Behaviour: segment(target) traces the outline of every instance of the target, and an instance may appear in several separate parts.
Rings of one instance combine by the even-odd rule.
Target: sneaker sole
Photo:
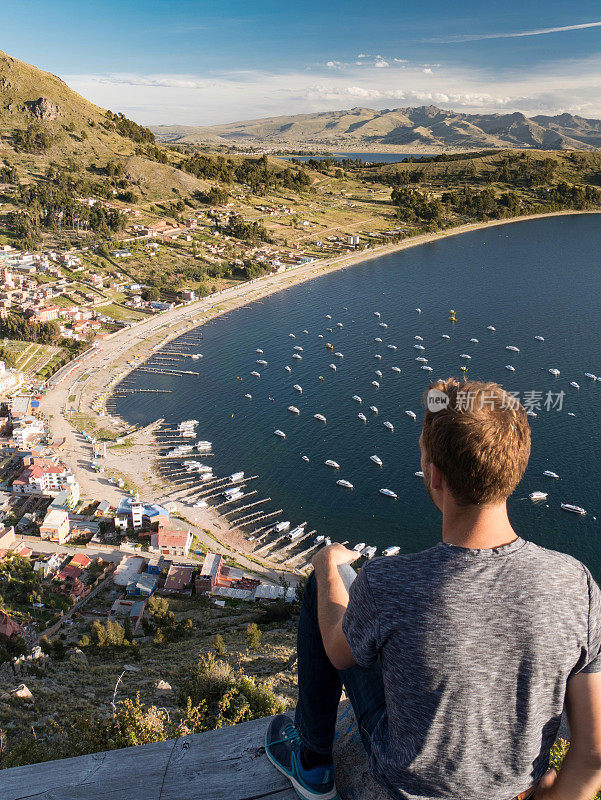
[[[291,782],[294,789],[298,796],[303,800],[340,800],[339,796],[335,787],[327,793],[314,793],[301,784],[291,775],[276,761],[271,757],[266,741],[265,746],[266,755],[268,759],[273,766]]]

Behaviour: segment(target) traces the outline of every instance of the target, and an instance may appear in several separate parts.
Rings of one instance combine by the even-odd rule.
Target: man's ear
[[[434,463],[430,462],[429,464],[430,476],[430,484],[432,489],[437,490],[441,490],[443,487],[443,473]]]

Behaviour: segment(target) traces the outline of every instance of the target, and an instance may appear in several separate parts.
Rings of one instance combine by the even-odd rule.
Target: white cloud
[[[394,59],[393,57],[393,61],[397,63],[401,63],[404,64],[409,63],[407,59],[400,59],[395,57]]]
[[[377,68],[386,68],[390,66],[388,62],[380,57],[378,57],[375,62],[374,66]]]
[[[377,68],[373,60],[357,65],[353,63],[278,74],[265,71],[235,71],[204,75],[125,74],[66,76],[67,82],[77,91],[100,106],[120,111],[142,123],[208,125],[262,117],[349,108],[358,104],[367,104],[375,108],[428,104],[470,113],[485,111],[521,111],[526,114],[571,112],[601,118],[601,56],[584,59],[543,64],[527,73],[519,71],[490,72],[444,65],[432,70],[433,65],[403,63],[393,68],[392,59],[382,59],[392,64],[390,69]]]
[[[369,58],[369,55],[361,53],[357,56],[358,59],[362,59]]]
[[[337,61],[331,61],[333,60],[326,62],[326,66],[331,69],[337,69],[343,66],[341,62]]]
[[[536,29],[527,31],[517,32],[482,34],[471,34],[452,36],[446,38],[442,38],[429,39],[428,41],[439,43],[447,43],[475,41],[491,39],[518,38],[558,33],[592,28],[601,26],[601,21],[596,21],[587,23],[565,26]]]

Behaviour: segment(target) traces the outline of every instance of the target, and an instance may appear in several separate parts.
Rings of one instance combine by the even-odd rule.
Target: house
[[[5,641],[14,642],[19,638],[25,636],[25,630],[17,623],[4,611],[0,610],[0,641]]]
[[[0,394],[4,394],[20,387],[23,382],[23,374],[14,368],[7,369],[4,361],[0,361]]]
[[[59,492],[53,500],[48,509],[58,508],[61,509],[73,509],[79,500],[79,493],[68,490],[64,490]]]
[[[40,527],[40,535],[42,540],[46,540],[55,541],[62,544],[68,540],[70,531],[69,515],[67,511],[56,509],[52,509],[46,515]]]
[[[28,416],[23,416],[13,421],[12,437],[17,447],[21,449],[26,449],[31,440],[38,440],[44,434],[44,428],[42,422],[34,417]]]
[[[118,598],[113,604],[108,615],[109,619],[130,619],[133,634],[135,633],[141,621],[144,609],[146,604],[144,600],[129,600],[122,598]]]
[[[0,550],[6,550],[13,549],[15,542],[15,534],[14,527],[10,527],[6,528],[2,525],[0,528]]]
[[[13,552],[18,555],[24,558],[29,558],[33,553],[32,549],[27,546],[24,542],[21,542],[13,548]]]
[[[79,486],[72,472],[63,464],[52,458],[34,457],[24,457],[23,462],[25,467],[14,481],[11,488],[14,494],[31,494],[48,495],[54,497],[58,496],[60,492],[65,491],[70,492],[75,503],[79,500]]]
[[[191,593],[190,587],[192,582],[193,566],[175,565],[174,563],[170,568],[163,588],[163,592],[168,593],[179,594],[183,593],[187,590]]]
[[[151,548],[156,551],[158,550],[162,555],[181,556],[187,556],[192,542],[192,535],[190,531],[186,532],[168,529],[162,530],[151,536]]]
[[[120,249],[111,252],[111,256],[114,258],[127,258],[132,256],[132,253],[127,249]]]
[[[88,568],[92,564],[92,560],[86,554],[82,553],[78,553],[74,555],[70,562],[69,561],[70,565],[76,566],[84,570]]]
[[[41,323],[46,323],[58,319],[59,313],[58,307],[54,306],[46,306],[32,313],[29,318],[29,321],[36,324]]]
[[[129,557],[124,557],[115,570],[113,577],[113,582],[119,586],[127,586],[129,582],[139,574],[144,564],[144,559],[140,556],[127,556]]]
[[[127,585],[127,594],[137,596],[148,597],[152,595],[156,589],[158,582],[158,576],[147,573],[140,573],[130,580]]]
[[[95,512],[95,516],[103,518],[108,516],[112,510],[112,506],[108,500],[101,500]]]
[[[145,524],[151,525],[155,523],[169,523],[169,512],[162,507],[156,504],[143,502],[129,496],[124,496],[119,503],[115,516],[115,527],[119,530],[125,531],[130,524],[136,530],[140,529]]]
[[[171,566],[172,562],[162,556],[150,559],[147,566],[147,572],[153,574],[160,575],[163,570],[168,570]]]
[[[221,576],[221,572],[224,565],[222,555],[210,552],[206,554],[200,574],[196,579],[195,585],[196,593],[205,593],[212,592],[215,587],[219,582]]]
[[[67,558],[69,556],[65,553],[55,552],[49,558],[37,560],[34,564],[34,571],[42,571],[43,577],[46,578],[60,568]]]

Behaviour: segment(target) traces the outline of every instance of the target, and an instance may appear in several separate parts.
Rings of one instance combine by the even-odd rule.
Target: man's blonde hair
[[[524,474],[529,459],[531,442],[529,423],[525,410],[515,397],[494,382],[460,381],[454,378],[432,383],[430,388],[444,392],[449,399],[448,405],[436,411],[430,411],[427,406],[423,425],[422,440],[427,459],[441,470],[451,493],[459,505],[484,505],[502,502],[510,496]]]

